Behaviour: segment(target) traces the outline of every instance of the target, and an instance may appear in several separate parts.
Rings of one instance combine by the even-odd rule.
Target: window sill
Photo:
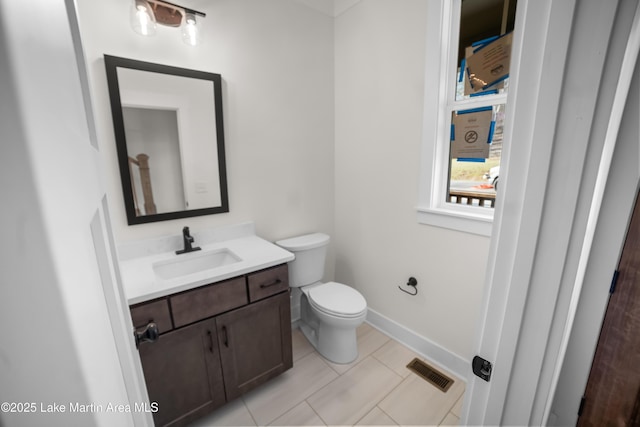
[[[440,227],[458,231],[490,237],[491,235],[493,220],[493,210],[488,214],[484,214],[476,212],[463,212],[459,209],[434,208],[426,207],[417,207],[417,214],[418,223]]]

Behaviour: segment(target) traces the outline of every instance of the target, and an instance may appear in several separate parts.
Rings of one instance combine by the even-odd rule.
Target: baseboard
[[[402,325],[369,308],[368,310],[366,322],[377,329],[414,351],[427,360],[450,372],[466,382],[471,362],[445,349],[439,345],[418,334]]]
[[[368,310],[366,322],[388,336],[409,348],[430,362],[454,374],[461,379],[466,382],[471,362],[448,350],[407,328],[403,326],[370,308]],[[292,308],[292,329],[297,328],[300,317],[299,306]]]

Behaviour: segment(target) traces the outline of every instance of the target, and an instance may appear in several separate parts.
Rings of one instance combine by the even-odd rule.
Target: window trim
[[[417,208],[417,219],[419,223],[431,225],[490,237],[495,209],[468,206],[448,203],[445,196],[449,167],[449,154],[451,111],[478,107],[487,105],[506,104],[508,94],[500,94],[477,97],[456,101],[453,89],[457,66],[457,49],[460,26],[461,0],[445,0],[428,3],[425,81],[423,132],[419,193],[419,200]],[[511,55],[514,62],[516,51]]]

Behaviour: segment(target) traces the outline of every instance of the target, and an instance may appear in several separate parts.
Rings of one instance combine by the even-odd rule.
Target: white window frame
[[[425,81],[425,94],[419,199],[417,210],[419,223],[431,225],[487,236],[491,235],[495,208],[479,207],[448,203],[446,197],[449,169],[451,111],[455,110],[470,109],[489,105],[506,104],[507,94],[488,95],[456,101],[455,96],[457,69],[457,58],[461,8],[461,0],[442,0],[428,3]],[[516,60],[515,55],[520,53],[513,51],[512,62]],[[503,157],[501,170],[506,170]]]

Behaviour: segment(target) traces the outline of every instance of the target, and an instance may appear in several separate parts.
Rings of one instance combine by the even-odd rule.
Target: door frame
[[[485,293],[475,348],[477,354],[493,363],[494,369],[490,382],[483,381],[470,372],[461,423],[466,424],[546,424],[573,321],[600,207],[627,93],[637,56],[637,4],[628,4],[620,9],[632,7],[631,19],[635,19],[632,48],[625,49],[629,34],[628,13],[621,13],[612,1],[604,5],[593,0],[559,2],[545,1],[528,1],[518,5],[516,28],[523,29],[514,36],[514,49],[522,49],[524,63],[512,64],[514,72],[507,116],[507,137],[520,143],[507,148],[507,174],[502,186],[502,200],[498,199],[489,255]],[[576,92],[576,86],[594,90]],[[565,81],[565,76],[571,76],[571,85]],[[624,43],[608,43],[622,38]]]
[[[640,48],[640,3],[635,9],[611,112],[596,181],[576,277],[572,288],[568,314],[563,326],[562,340],[559,348],[549,395],[547,396],[544,417],[545,423],[555,420],[554,408],[571,407],[575,417],[570,420],[559,420],[559,425],[576,423],[581,395],[585,389],[609,298],[609,292],[612,276],[619,263],[638,193],[640,181],[640,157],[637,120],[639,98],[638,94],[640,71],[638,60]],[[572,399],[571,403],[565,401],[561,406],[557,403],[559,398]],[[574,393],[569,393],[566,382],[574,386]],[[557,390],[562,391],[556,398]]]
[[[640,182],[640,129],[637,118],[640,113],[640,67],[636,63],[636,70],[622,122],[607,185],[610,190],[605,193],[581,292],[562,364],[559,369],[556,387],[549,415],[549,425],[575,425],[581,398],[584,392],[603,320],[609,298],[609,286],[612,275],[619,262]]]

